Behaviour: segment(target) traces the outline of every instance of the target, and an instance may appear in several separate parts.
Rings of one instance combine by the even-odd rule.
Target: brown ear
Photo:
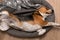
[[[42,7],[38,7],[34,13],[35,14],[40,14],[39,11],[43,12],[45,8],[44,6],[40,6]]]
[[[43,13],[45,13],[48,9],[44,6],[40,6],[42,7],[38,7],[34,13],[35,14],[40,14],[39,11]]]

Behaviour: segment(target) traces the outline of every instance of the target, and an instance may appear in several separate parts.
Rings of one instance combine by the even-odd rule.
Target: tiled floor
[[[0,40],[60,40],[60,29],[56,29],[54,28],[48,32],[45,36],[40,38],[41,37],[37,38],[17,38],[9,35],[5,33],[0,33]],[[60,0],[47,0],[53,7],[55,11],[55,14],[56,18],[55,16],[56,22],[60,23],[60,6],[59,2],[60,4]]]

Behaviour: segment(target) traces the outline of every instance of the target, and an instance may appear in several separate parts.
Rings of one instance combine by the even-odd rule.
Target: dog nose
[[[54,12],[53,8],[51,13],[55,13]]]

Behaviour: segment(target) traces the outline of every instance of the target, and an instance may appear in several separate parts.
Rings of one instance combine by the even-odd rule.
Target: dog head
[[[50,15],[51,15],[51,14],[53,10],[51,9],[49,9],[44,6],[37,8],[36,13],[37,14],[38,14],[45,18]]]

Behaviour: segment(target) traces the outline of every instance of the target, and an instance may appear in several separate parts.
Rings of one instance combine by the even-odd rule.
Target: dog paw
[[[60,29],[60,25],[56,25],[53,27]]]
[[[10,28],[8,27],[4,27],[0,26],[0,30],[2,31],[6,31]]]
[[[37,31],[38,33],[38,35],[43,35],[46,31],[46,29],[41,29]]]
[[[54,26],[56,27],[60,27],[60,24],[56,23],[55,24]]]
[[[56,23],[56,26],[60,26],[60,24]]]

